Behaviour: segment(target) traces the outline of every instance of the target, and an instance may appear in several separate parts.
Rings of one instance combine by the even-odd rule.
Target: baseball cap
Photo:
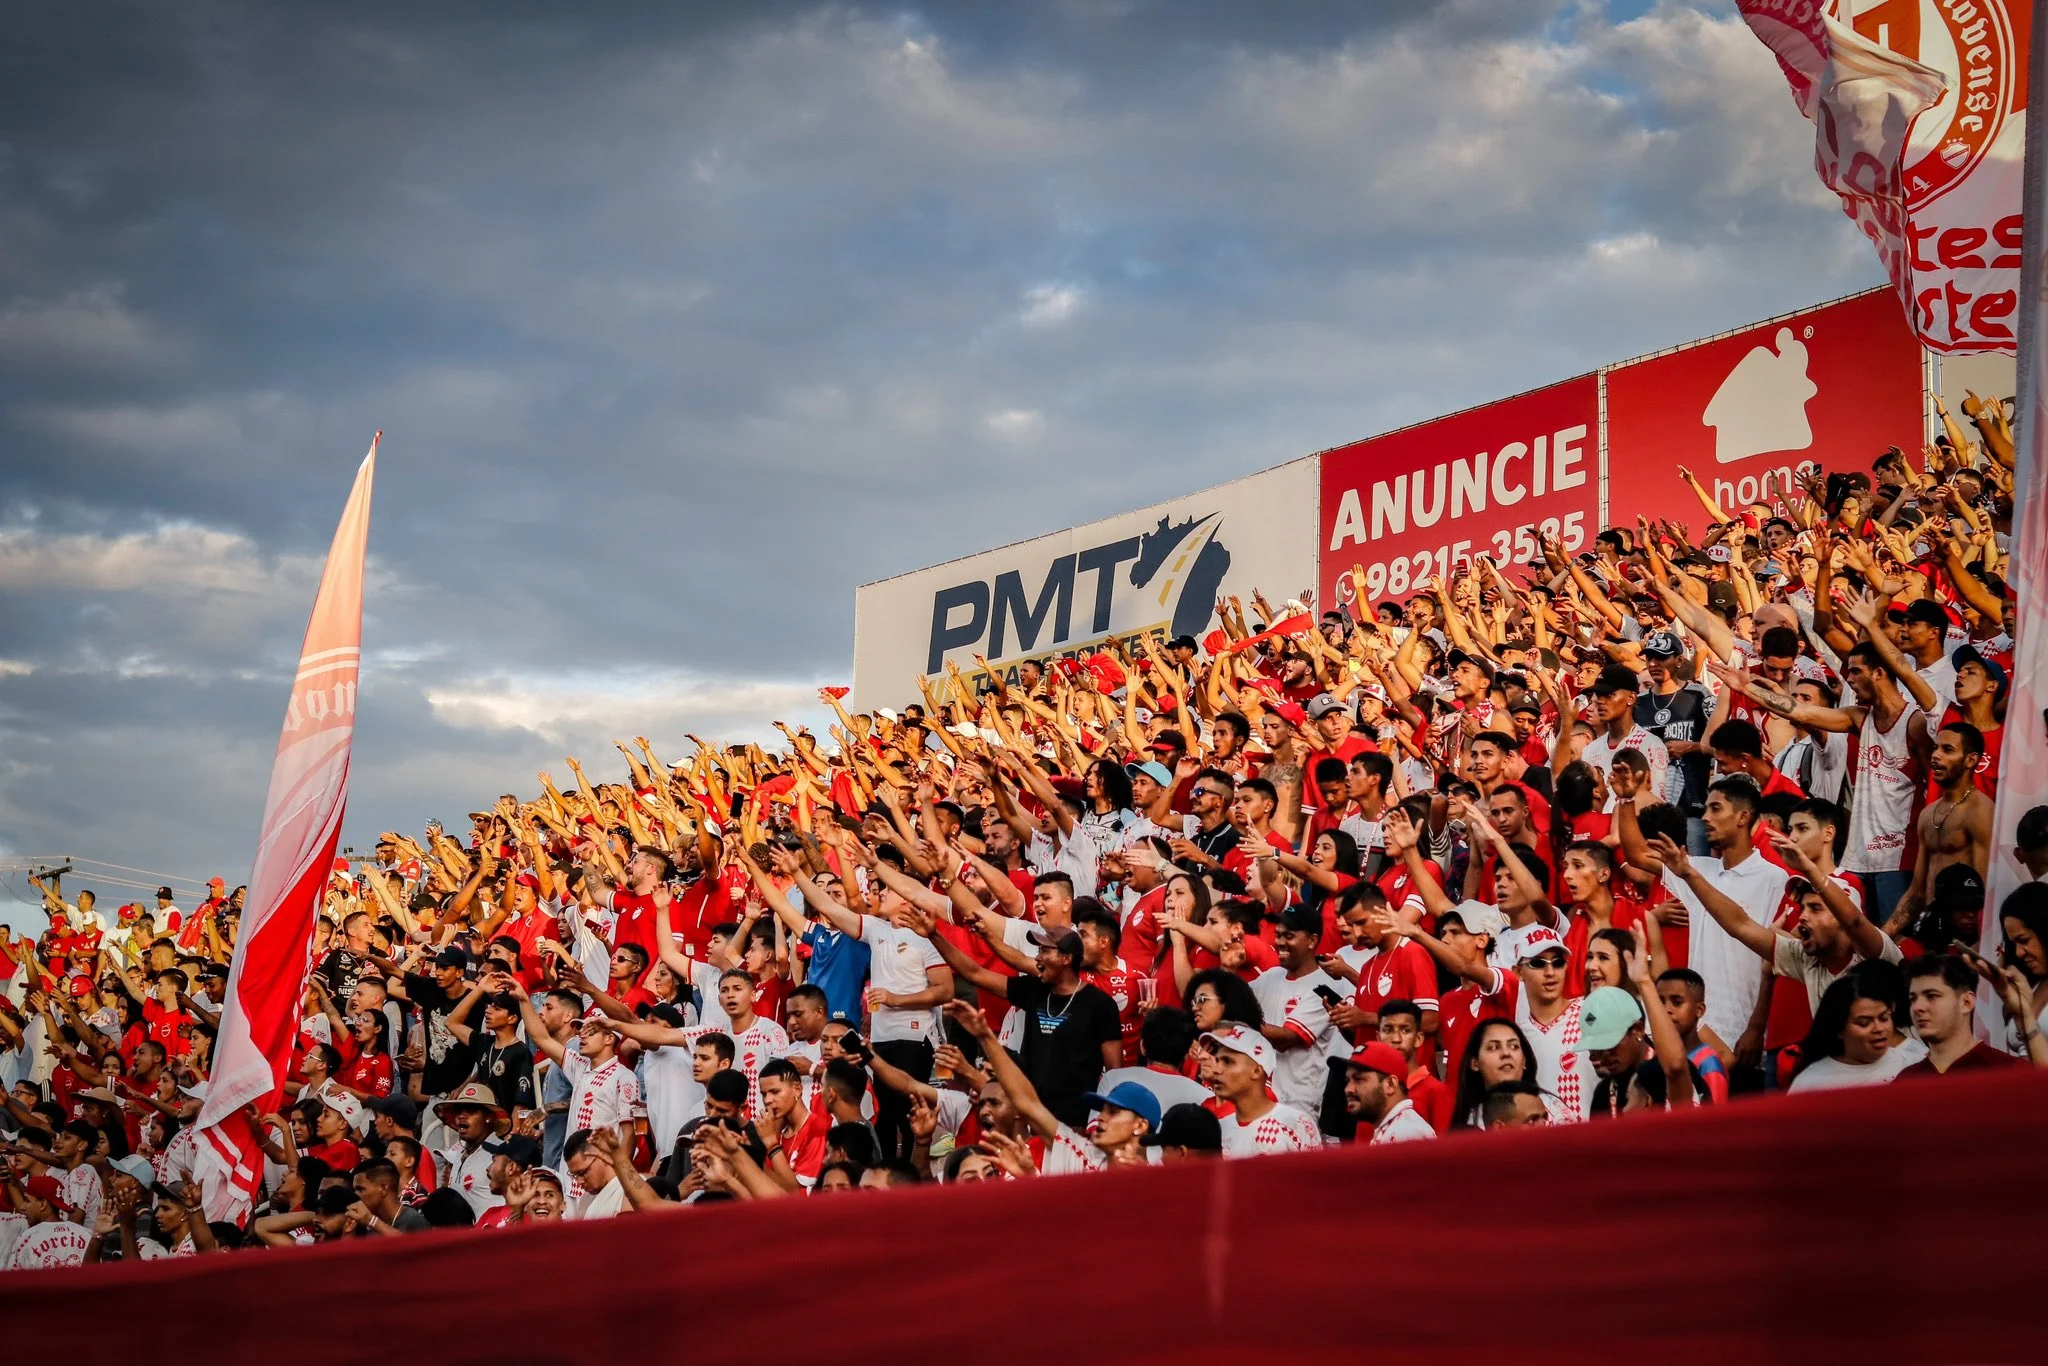
[[[1569,956],[1569,952],[1563,939],[1553,930],[1546,926],[1539,925],[1531,930],[1523,940],[1517,952],[1517,963],[1530,961],[1551,950],[1562,952]]]
[[[391,1119],[402,1127],[416,1130],[419,1120],[419,1112],[416,1103],[406,1095],[395,1093],[388,1096],[372,1098],[364,1103],[374,1113]]]
[[[1162,1114],[1158,1097],[1146,1087],[1136,1081],[1123,1081],[1106,1093],[1090,1093],[1081,1098],[1092,1108],[1113,1107],[1129,1111],[1145,1121],[1149,1130],[1156,1130],[1160,1125]]]
[[[1635,672],[1622,665],[1610,664],[1602,668],[1590,691],[1593,695],[1602,697],[1624,692],[1633,693],[1640,691],[1640,680]]]
[[[1317,695],[1311,700],[1306,709],[1307,717],[1312,720],[1319,720],[1330,714],[1344,710],[1343,703],[1331,693],[1325,692]]]
[[[563,1188],[564,1184],[561,1174],[552,1168],[537,1164],[528,1169],[528,1174],[534,1178],[548,1181],[559,1188]]]
[[[337,1112],[351,1129],[359,1133],[367,1131],[370,1124],[370,1117],[362,1102],[353,1096],[337,1090],[329,1092],[321,1097],[322,1103]]]
[[[526,1135],[511,1135],[501,1140],[488,1138],[479,1145],[487,1152],[506,1155],[524,1170],[541,1165],[542,1149],[538,1141]]]
[[[1965,862],[1950,864],[1934,877],[1931,891],[1934,903],[1945,910],[1981,910],[1986,900],[1985,882],[1973,867]]]
[[[1682,643],[1674,633],[1663,631],[1649,633],[1642,641],[1642,652],[1647,658],[1664,659],[1676,658],[1683,653]]]
[[[460,946],[451,944],[437,952],[434,959],[435,966],[441,968],[453,967],[467,969],[470,964],[469,954]]]
[[[1257,1030],[1243,1024],[1233,1024],[1204,1034],[1202,1038],[1218,1047],[1243,1054],[1259,1064],[1269,1076],[1274,1072],[1275,1054],[1272,1045]]]
[[[1075,930],[1068,929],[1055,932],[1035,927],[1026,933],[1028,941],[1036,948],[1065,953],[1077,965],[1081,962],[1083,951],[1080,936]]]
[[[1171,788],[1174,784],[1173,774],[1163,765],[1155,760],[1128,765],[1126,771],[1130,777],[1146,776],[1162,788]]]
[[[1719,612],[1732,615],[1740,611],[1740,601],[1733,584],[1725,580],[1719,580],[1709,584],[1707,594],[1709,607]]]
[[[1642,1008],[1633,996],[1619,987],[1603,986],[1586,995],[1581,1010],[1581,1044],[1589,1050],[1607,1050],[1616,1047],[1631,1028],[1644,1020]]]
[[[1706,548],[1705,552],[1707,559],[1716,564],[1728,564],[1732,558],[1731,552],[1725,544],[1717,543]]]
[[[138,1154],[131,1154],[110,1163],[113,1167],[145,1187],[153,1185],[156,1179],[153,1167],[149,1159]]]
[[[1498,937],[1509,926],[1506,916],[1495,907],[1475,900],[1465,900],[1444,913],[1443,919],[1459,919],[1469,933],[1483,937]]]
[[[65,1197],[62,1186],[55,1178],[44,1173],[30,1177],[23,1185],[29,1197],[47,1202],[67,1211],[75,1208]]]
[[[1324,930],[1321,913],[1299,906],[1291,906],[1277,917],[1277,928],[1282,931],[1296,932],[1320,937]]]
[[[2010,679],[2004,667],[1978,650],[1973,644],[1965,643],[1950,654],[1950,661],[1954,669],[1959,670],[1967,664],[1975,664],[1984,670],[1994,689],[1994,699],[2002,701],[2009,687]]]
[[[1220,1152],[1222,1145],[1220,1122],[1217,1116],[1199,1104],[1187,1102],[1168,1107],[1161,1120],[1143,1140],[1145,1145],[1183,1147],[1200,1152]]]
[[[1528,714],[1540,717],[1543,710],[1542,705],[1531,697],[1524,696],[1511,703],[1508,709],[1511,714]]]
[[[1490,680],[1494,675],[1494,668],[1488,661],[1477,655],[1458,649],[1453,649],[1446,655],[1446,668],[1453,669],[1464,664],[1471,664]]]
[[[1352,1069],[1376,1072],[1405,1081],[1411,1070],[1405,1057],[1390,1044],[1375,1040],[1354,1050],[1346,1064]]]
[[[1308,720],[1308,713],[1301,704],[1289,701],[1280,703],[1271,708],[1272,711],[1297,729],[1304,727]]]

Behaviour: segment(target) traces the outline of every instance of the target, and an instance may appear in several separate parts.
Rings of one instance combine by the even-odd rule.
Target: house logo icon
[[[1775,348],[1759,344],[1748,351],[1722,382],[1702,413],[1701,424],[1715,429],[1716,462],[1726,465],[1758,454],[1807,450],[1815,443],[1805,406],[1819,391],[1808,375],[1808,350],[1789,327],[1780,327],[1775,335]]]

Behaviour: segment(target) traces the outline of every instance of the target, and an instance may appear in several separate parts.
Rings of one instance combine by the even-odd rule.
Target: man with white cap
[[[1267,1083],[1276,1066],[1275,1050],[1257,1029],[1241,1024],[1231,1024],[1203,1035],[1215,1054],[1216,1096],[1234,1107],[1234,1113],[1221,1118],[1224,1154],[1230,1157],[1313,1150],[1323,1145],[1316,1121],[1293,1106],[1277,1102],[1268,1094]]]
[[[1521,985],[1517,1022],[1522,1025],[1532,1053],[1537,1083],[1558,1099],[1564,1118],[1586,1118],[1597,1079],[1589,1052],[1582,1039],[1581,998],[1569,996],[1566,990],[1569,953],[1563,938],[1547,926],[1538,926],[1523,938],[1518,953],[1517,972]]]

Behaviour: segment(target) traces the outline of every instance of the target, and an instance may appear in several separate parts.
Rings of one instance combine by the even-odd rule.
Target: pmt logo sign
[[[1120,582],[1149,600],[1137,609],[1146,617],[1163,614],[1171,635],[1193,634],[1205,628],[1232,560],[1222,540],[1223,514],[1218,510],[1177,523],[1163,516],[1154,530],[1055,557],[1033,593],[1027,593],[1022,571],[1008,569],[990,580],[976,579],[953,585],[934,594],[925,673],[938,673],[949,652],[988,643],[984,653],[993,659],[1041,650],[1041,641],[1065,642],[1073,638],[1076,581],[1082,585],[1086,635],[1097,639],[1111,633]]]
[[[1110,639],[1126,640],[1145,633],[1203,635],[1213,624],[1217,599],[1262,590],[1277,603],[1310,590],[1315,578],[1316,461],[1311,457],[1186,497],[864,586],[856,596],[855,706],[897,706],[916,697],[916,677],[940,673],[949,663],[974,673],[977,653],[1006,676],[1025,659],[1089,653]]]

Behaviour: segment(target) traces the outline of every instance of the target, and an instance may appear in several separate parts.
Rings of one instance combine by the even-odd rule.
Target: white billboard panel
[[[1107,639],[1148,633],[1202,635],[1213,626],[1217,597],[1262,590],[1276,603],[1310,589],[1316,577],[1317,461],[1311,456],[1231,483],[1126,514],[863,586],[857,592],[853,706],[863,709],[915,701],[918,675],[938,676],[949,659],[972,674],[977,651],[1007,675],[1025,659],[1089,653]]]

